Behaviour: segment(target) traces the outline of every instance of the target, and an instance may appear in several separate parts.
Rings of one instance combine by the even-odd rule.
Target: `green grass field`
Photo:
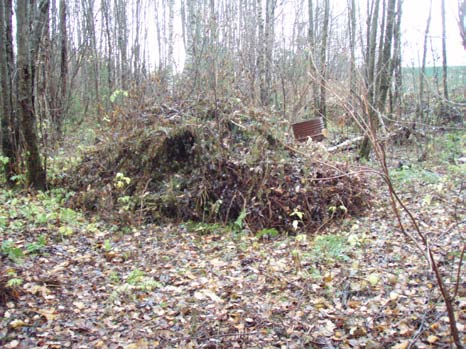
[[[448,89],[453,92],[457,91],[459,92],[466,87],[466,66],[450,66],[447,71],[448,77]],[[407,67],[402,70],[404,78],[405,87],[407,91],[412,91],[413,88],[417,89],[419,82],[419,76],[421,69],[419,68],[411,68]],[[442,83],[442,77],[443,75],[441,66],[437,67],[426,67],[425,74],[427,78],[428,83],[431,87],[435,87],[435,84],[438,83],[440,87]]]

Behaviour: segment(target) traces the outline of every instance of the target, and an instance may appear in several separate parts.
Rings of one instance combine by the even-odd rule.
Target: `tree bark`
[[[429,5],[429,11],[424,34],[423,50],[421,66],[421,69],[419,77],[419,91],[418,100],[417,113],[417,117],[422,123],[424,120],[424,95],[425,75],[427,55],[427,48],[428,38],[430,30],[430,26],[432,14],[432,0],[430,0]]]
[[[447,83],[447,76],[448,72],[447,63],[446,40],[446,27],[445,4],[445,0],[441,0],[441,7],[442,29],[442,75],[443,93],[443,97],[445,101],[449,100],[448,88]]]
[[[66,114],[68,94],[67,83],[68,85],[68,57],[67,42],[68,38],[67,31],[67,8],[65,0],[60,0],[59,7],[59,29],[60,53],[59,94],[57,104],[57,111],[54,125],[57,139],[62,140],[62,131],[63,121]]]
[[[109,0],[102,0],[101,4],[102,18],[102,23],[104,30],[103,30],[105,38],[106,53],[106,57],[107,77],[107,86],[109,93],[112,93],[114,89],[115,76],[114,72],[115,62],[114,64],[113,44],[112,39],[113,37],[111,29],[110,13],[110,5]]]
[[[356,64],[355,60],[356,30],[356,7],[355,0],[348,0],[348,30],[350,50],[350,60],[349,83],[349,87],[350,91],[349,98],[349,103],[352,110],[354,107],[354,95],[356,92]]]
[[[375,130],[376,129],[375,125],[377,117],[375,110],[376,82],[375,66],[377,50],[378,15],[379,15],[380,0],[372,0],[370,7],[368,5],[367,32],[366,37],[367,43],[367,47],[365,61],[365,74],[364,78],[367,96],[365,102],[368,106],[368,108],[364,108],[367,114],[366,116],[370,128]],[[368,135],[366,135],[362,143],[359,154],[359,158],[368,160],[371,149],[371,144]]]
[[[120,60],[120,84],[122,89],[128,89],[128,61],[127,57],[128,41],[128,30],[126,18],[126,0],[117,0],[115,4],[117,32],[117,43],[119,51]]]
[[[368,123],[372,133],[375,134],[383,120],[381,116],[385,111],[387,96],[391,86],[394,66],[392,54],[393,40],[396,18],[397,1],[402,0],[388,0],[388,3],[382,14],[383,32],[380,36],[379,49],[377,50],[377,42],[376,42],[378,22],[378,14],[380,0],[375,0],[372,16],[372,23],[368,29],[368,37],[370,42],[366,62],[368,66],[366,69],[366,88],[368,92]],[[360,158],[368,159],[371,148],[371,144],[368,136],[366,136],[361,147],[360,154]]]
[[[402,6],[403,0],[398,0],[396,12],[395,17],[395,21],[393,37],[394,45],[393,54],[392,65],[390,69],[393,73],[394,84],[393,85],[393,91],[391,91],[390,106],[390,112],[395,115],[398,119],[401,117],[402,93],[402,81],[403,77],[402,70],[402,51],[401,32]]]
[[[3,155],[7,157],[8,161],[4,166],[4,171],[8,185],[13,185],[14,183],[11,178],[16,174],[16,164],[17,160],[16,147],[14,135],[15,123],[14,123],[12,91],[13,89],[11,65],[11,58],[8,52],[8,46],[12,46],[11,37],[11,26],[6,23],[11,22],[11,1],[0,1],[0,68],[1,92],[1,101],[2,107],[0,111],[1,123],[1,143]]]
[[[273,58],[274,38],[275,40],[274,34],[275,18],[276,0],[267,0],[266,3],[265,23],[264,40],[264,69],[263,82],[261,90],[261,101],[263,105],[269,105],[270,101],[272,78],[272,62]]]
[[[313,114],[317,117],[319,116],[318,109],[319,100],[318,97],[317,75],[316,50],[316,36],[315,32],[316,18],[314,11],[314,0],[308,0],[308,36],[309,54],[309,70],[310,76],[312,80],[311,84],[312,90],[312,96],[314,107],[313,105],[314,112]]]
[[[322,39],[320,55],[320,66],[321,64],[320,82],[319,116],[324,119],[325,127],[327,127],[326,110],[326,95],[327,63],[327,45],[329,34],[329,24],[330,8],[330,4],[329,0],[324,0],[324,13],[322,35]]]
[[[30,32],[31,25],[32,7],[34,3],[30,5],[25,1],[17,1],[16,13],[17,29],[17,58],[18,80],[18,104],[20,119],[26,147],[26,159],[28,184],[39,190],[46,190],[46,173],[42,165],[38,144],[34,105],[34,69],[33,69],[36,50],[35,45],[39,42],[40,34],[40,17],[39,20],[39,25],[34,28],[35,32]],[[43,0],[39,5],[40,15],[44,15],[48,9],[49,0]],[[32,45],[32,51],[29,46]]]
[[[460,33],[462,39],[462,43],[465,50],[466,50],[466,0],[461,1],[463,2],[458,1],[458,21]]]

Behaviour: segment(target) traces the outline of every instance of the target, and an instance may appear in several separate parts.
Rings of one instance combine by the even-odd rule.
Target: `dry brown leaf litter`
[[[105,232],[76,234],[50,247],[49,256],[38,256],[14,267],[25,280],[22,294],[17,301],[11,301],[2,307],[2,345],[7,348],[63,347],[78,348],[304,348],[408,348],[411,342],[414,348],[436,348],[449,347],[447,319],[432,277],[415,249],[405,242],[394,226],[386,207],[379,206],[367,217],[332,226],[327,233],[346,231],[355,241],[345,253],[349,258],[337,258],[332,261],[312,254],[316,244],[310,237],[282,238],[272,241],[259,241],[250,235],[233,236],[227,233],[203,235],[176,225],[161,227],[149,226],[126,235]],[[431,213],[431,237],[438,248],[456,249],[462,238],[455,229],[445,230],[449,225],[443,217],[453,217],[455,208],[450,207],[442,211],[438,208]],[[459,320],[465,320],[464,285],[461,285],[458,310]],[[454,269],[445,254],[444,272],[451,273]],[[108,252],[104,246],[105,239],[111,239],[112,247]],[[460,331],[464,334],[464,321],[459,321]],[[410,204],[416,205],[417,198],[412,197]]]

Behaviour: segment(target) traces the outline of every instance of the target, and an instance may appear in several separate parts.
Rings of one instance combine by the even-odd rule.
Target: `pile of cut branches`
[[[273,134],[268,125],[256,113],[230,106],[222,108],[217,107],[216,118],[204,117],[180,112],[182,122],[170,123],[160,121],[160,113],[150,122],[145,121],[143,127],[135,127],[129,132],[118,133],[112,128],[112,134],[126,134],[119,137],[109,136],[84,158],[78,168],[68,175],[65,184],[76,192],[69,205],[97,212],[103,216],[117,221],[138,219],[147,222],[167,220],[178,221],[192,220],[196,221],[230,223],[235,221],[241,216],[244,227],[256,231],[267,228],[274,228],[280,231],[292,231],[298,228],[304,231],[314,231],[330,220],[349,215],[360,215],[370,204],[365,179],[361,176],[349,175],[350,170],[346,165],[334,163],[330,165],[318,161],[311,156],[305,157],[296,154]],[[199,107],[185,108],[198,111]]]

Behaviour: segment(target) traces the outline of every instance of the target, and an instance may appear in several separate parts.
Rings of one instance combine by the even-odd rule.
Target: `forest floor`
[[[327,227],[316,236],[311,234],[266,237],[214,225],[188,223],[177,225],[136,225],[123,229],[64,207],[66,192],[56,189],[44,194],[20,193],[0,188],[0,236],[2,241],[0,263],[0,347],[5,348],[397,348],[451,348],[448,318],[434,277],[421,253],[400,231],[390,207],[386,190],[380,179],[372,177],[374,207],[363,217],[351,217]],[[415,216],[431,244],[449,290],[457,288],[455,307],[461,338],[466,345],[466,288],[464,267],[457,281],[460,254],[465,242],[464,229],[465,223],[464,186],[465,164],[455,163],[460,154],[449,163],[434,156],[422,163],[408,161],[392,171],[395,184],[403,201]],[[458,141],[461,154],[464,144],[464,136]]]

